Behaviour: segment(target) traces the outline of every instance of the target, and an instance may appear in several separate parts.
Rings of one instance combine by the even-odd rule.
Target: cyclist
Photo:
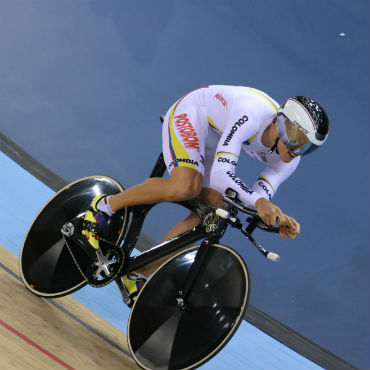
[[[240,200],[248,207],[257,209],[259,216],[268,225],[279,224],[281,237],[293,239],[300,233],[300,224],[271,201],[279,186],[294,172],[303,156],[320,147],[326,140],[329,129],[329,120],[324,110],[315,100],[302,96],[298,96],[285,100],[281,106],[264,92],[249,87],[216,85],[203,87],[189,93],[174,103],[167,113],[163,122],[162,141],[164,158],[170,178],[150,178],[117,195],[96,197],[85,217],[92,222],[103,222],[116,211],[125,207],[151,203],[180,201],[196,197],[210,206],[223,207],[223,194],[227,188],[233,188],[238,192]],[[254,183],[252,187],[248,187],[236,174],[236,168],[241,150],[266,165],[261,174]],[[166,234],[164,241],[196,226],[200,220],[195,214],[191,214]],[[123,277],[124,284],[134,301],[137,292],[145,281],[145,277],[139,273]],[[83,230],[93,248],[99,248],[99,241],[93,233]],[[158,262],[142,273],[148,275],[158,267]]]

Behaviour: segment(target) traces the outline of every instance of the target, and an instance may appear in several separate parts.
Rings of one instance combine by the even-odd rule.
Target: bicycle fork
[[[211,241],[210,239],[206,239],[202,241],[202,242],[195,257],[194,261],[190,268],[185,280],[186,282],[184,288],[178,292],[178,296],[176,299],[178,307],[180,311],[186,310],[188,306],[188,298],[194,284],[198,277],[200,272],[204,266],[207,255],[212,245],[216,241]]]

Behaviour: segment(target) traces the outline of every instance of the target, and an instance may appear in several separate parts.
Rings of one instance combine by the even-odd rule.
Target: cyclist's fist
[[[280,236],[284,238],[288,238],[293,239],[298,235],[300,234],[300,224],[293,218],[286,215],[284,216],[286,216],[284,224],[278,223],[279,224],[280,232]]]
[[[273,225],[278,224],[280,229],[280,236],[283,238],[287,238],[294,239],[300,232],[300,224],[293,218],[283,213],[280,208],[275,205],[264,198],[257,199],[256,205],[258,214],[262,221],[268,225]]]

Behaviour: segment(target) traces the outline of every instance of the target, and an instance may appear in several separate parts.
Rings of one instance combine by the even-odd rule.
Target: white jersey
[[[206,87],[193,91],[182,98],[172,106],[166,115],[163,127],[163,151],[166,164],[169,171],[178,165],[193,168],[204,175],[203,186],[212,188],[219,191],[223,194],[227,188],[232,188],[237,191],[241,200],[249,207],[255,207],[255,202],[262,197],[271,200],[280,184],[292,174],[300,161],[299,157],[294,158],[290,163],[284,163],[276,152],[270,153],[268,148],[262,144],[261,137],[266,128],[270,125],[276,116],[279,104],[266,94],[258,90],[247,87],[215,85]],[[250,189],[237,175],[236,172],[239,156],[242,151],[266,165],[261,174]]]

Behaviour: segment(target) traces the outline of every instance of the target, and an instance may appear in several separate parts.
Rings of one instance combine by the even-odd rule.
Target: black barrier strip
[[[0,150],[15,162],[43,183],[56,192],[68,184],[68,182],[60,177],[58,175],[51,171],[36,160],[21,148],[3,134],[0,131]]]
[[[53,300],[48,298],[38,297],[45,300],[51,304],[71,318],[86,328],[91,332],[96,335],[115,348],[129,357],[132,358],[131,354],[127,351],[95,329],[85,322]],[[0,261],[0,268],[1,268],[22,283],[22,280],[19,275],[18,275],[2,263]]]
[[[296,332],[290,328],[249,304],[244,318],[251,324],[286,346],[315,363],[323,368],[327,370],[358,370],[357,368],[330,352]]]
[[[248,305],[247,311],[244,319],[276,340],[303,356],[327,370],[358,370],[357,368],[311,341],[300,334],[264,313],[252,305]],[[58,191],[68,183],[37,161],[16,144],[0,132],[0,150],[22,167],[54,191]],[[153,246],[151,239],[145,235],[137,249],[143,251]]]

